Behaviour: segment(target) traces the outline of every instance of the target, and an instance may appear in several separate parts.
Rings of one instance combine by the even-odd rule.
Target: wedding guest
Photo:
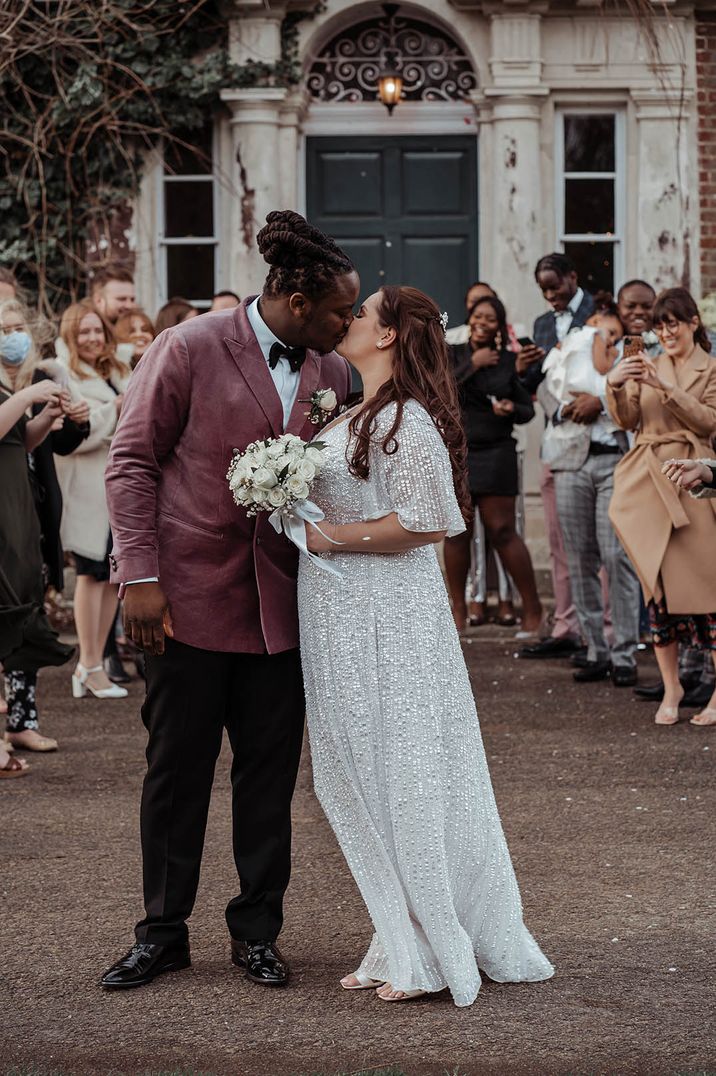
[[[28,456],[50,433],[52,426],[61,419],[68,400],[60,387],[48,378],[15,390],[12,365],[5,350],[0,374],[0,563],[0,664],[5,676],[11,737],[17,733],[20,746],[34,750],[54,750],[58,744],[39,735],[35,697],[37,673],[41,667],[63,664],[71,658],[75,648],[61,644],[44,611],[44,584],[40,527],[28,466]],[[28,767],[8,755],[4,741],[0,749],[0,777],[22,776]],[[29,419],[26,412],[34,405],[41,405],[40,413]]]
[[[491,285],[483,281],[476,281],[469,286],[465,294],[464,301],[466,316],[464,323],[447,330],[446,335],[446,340],[449,345],[457,345],[466,343],[470,337],[470,329],[469,322],[470,314],[479,300],[487,296],[499,298],[496,292]],[[519,351],[521,346],[518,341],[518,336],[523,334],[523,327],[508,323],[508,334],[509,340],[507,346],[515,353]]]
[[[487,597],[488,551],[484,525],[479,512],[476,508],[471,539],[471,562],[468,578],[469,603],[468,608],[468,621],[471,626],[478,626],[485,623],[487,618]],[[477,281],[470,285],[465,294],[466,319],[464,323],[446,331],[446,340],[449,345],[463,345],[470,339],[470,314],[479,300],[485,297],[499,298],[490,284],[483,281]],[[497,576],[499,602],[495,618],[497,623],[507,626],[514,625],[516,621],[512,597],[515,588],[496,551],[492,550]],[[509,349],[516,352],[520,347],[515,329],[508,322]],[[521,486],[522,458],[524,453],[524,444],[518,447],[518,470],[520,481],[520,498]],[[464,536],[460,536],[459,540],[464,545]]]
[[[91,279],[89,296],[98,311],[110,325],[116,324],[117,320],[136,307],[136,297],[133,273],[124,266],[111,264],[95,271]]]
[[[710,344],[692,296],[683,288],[671,288],[658,295],[652,317],[663,351],[654,361],[644,353],[623,359],[608,375],[607,399],[610,412],[619,427],[636,432],[633,446],[616,469],[610,518],[638,574],[648,606],[654,649],[664,685],[664,696],[655,718],[657,724],[672,725],[679,721],[678,711],[684,692],[679,681],[677,643],[680,637],[713,652],[716,648],[716,580],[710,566],[716,535],[715,502],[680,496],[679,491],[661,471],[663,463],[678,456],[690,459],[709,458],[711,440],[716,432],[716,365],[709,353]],[[694,725],[716,725],[716,697],[712,697],[705,709],[691,719]]]
[[[197,316],[200,312],[186,300],[180,297],[174,297],[162,306],[158,312],[155,321],[155,327],[157,335],[167,328],[175,326]]]
[[[240,305],[241,299],[236,293],[230,290],[221,290],[214,295],[211,303],[210,312],[232,309]]]
[[[525,387],[534,394],[542,378],[542,362],[548,351],[563,341],[571,329],[582,327],[594,310],[593,299],[579,285],[575,265],[566,254],[555,252],[541,257],[535,268],[535,278],[545,299],[552,309],[535,319],[533,330],[533,344],[521,348],[516,360],[517,371]],[[555,602],[553,630],[548,638],[522,648],[519,657],[532,659],[561,657],[577,652],[581,646],[579,624],[571,592],[566,553],[558,516],[553,476],[549,467],[543,463],[540,485],[543,508],[552,564],[552,577]]]
[[[130,365],[133,370],[156,335],[156,331],[151,320],[145,312],[138,308],[134,308],[119,318],[114,327],[115,335],[118,342],[132,345],[133,353],[130,361]]]
[[[522,597],[522,630],[537,632],[542,615],[530,554],[515,525],[515,500],[518,493],[517,449],[512,434],[514,425],[528,422],[535,413],[530,396],[520,383],[515,371],[515,355],[505,347],[508,336],[505,308],[499,299],[486,295],[474,308],[470,316],[471,336],[469,342],[454,348],[453,360],[460,391],[462,414],[468,445],[468,468],[472,500],[479,510],[490,544],[499,554]],[[445,563],[455,622],[460,631],[466,623],[465,586],[470,560],[470,538],[468,532],[445,543]]]
[[[639,637],[639,583],[608,517],[615,467],[628,447],[626,436],[605,413],[606,376],[616,360],[616,346],[624,331],[611,295],[594,296],[598,306],[585,327],[571,331],[560,348],[553,348],[543,362],[544,379],[538,388],[538,398],[548,418],[543,439],[542,457],[554,476],[558,516],[566,550],[571,588],[581,629],[588,648],[585,663],[572,674],[577,683],[611,678],[615,687],[634,686],[637,677],[635,656]],[[613,635],[611,647],[605,633],[605,607],[600,569],[607,571]]]
[[[72,684],[74,697],[82,697],[89,692],[100,700],[126,697],[127,690],[110,682],[102,663],[103,648],[117,611],[117,587],[110,584],[108,555],[111,550],[111,538],[104,486],[104,471],[112,436],[116,427],[130,373],[129,367],[117,358],[112,328],[88,299],[71,305],[63,314],[60,331],[68,355],[67,366],[71,388],[88,402],[90,413],[90,435],[72,455],[56,460],[64,501],[64,511],[61,533],[64,547],[73,554],[77,572],[74,606],[80,653]]]
[[[645,352],[653,359],[662,349],[653,330],[653,309],[656,298],[656,294],[652,286],[644,280],[634,279],[623,284],[617,294],[617,312],[624,329],[624,336],[618,344],[618,358],[622,358],[624,337],[629,336],[641,336]]]
[[[54,463],[54,453],[67,454],[73,451],[88,434],[88,408],[82,401],[73,401],[65,394],[63,412],[54,422],[49,432],[34,448],[28,458],[32,490],[40,527],[43,580],[60,592],[63,585],[63,555],[59,537],[62,503]],[[22,392],[34,384],[57,377],[57,364],[40,361],[38,348],[26,309],[18,300],[0,301],[0,376],[6,390],[13,394]],[[41,735],[36,702],[37,670],[17,667],[6,675],[7,711],[6,738],[14,747],[32,751],[55,751],[58,745],[56,740]],[[40,414],[45,405],[43,400],[32,405],[33,417]]]

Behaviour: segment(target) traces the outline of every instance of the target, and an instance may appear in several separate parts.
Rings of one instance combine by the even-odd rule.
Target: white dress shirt
[[[269,365],[269,370],[283,407],[284,429],[286,428],[297,395],[300,378],[300,371],[292,371],[288,359],[284,354],[273,369]],[[266,324],[259,311],[259,296],[247,307],[247,316],[265,360],[268,365],[271,346],[277,342],[283,344]]]
[[[300,371],[292,371],[287,356],[282,356],[274,368],[268,367],[270,350],[273,343],[277,342],[282,343],[265,323],[259,311],[259,296],[247,307],[247,316],[265,360],[282,404],[284,429],[286,428],[297,395],[300,378]],[[157,576],[143,579],[128,581],[126,585],[143,582],[158,581]]]
[[[578,287],[575,293],[564,311],[555,313],[555,328],[558,341],[562,342],[566,336],[570,329],[575,315],[579,308],[584,298],[584,293],[582,288]]]

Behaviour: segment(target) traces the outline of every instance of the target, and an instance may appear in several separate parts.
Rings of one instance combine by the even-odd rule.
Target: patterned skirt
[[[716,650],[716,613],[702,614],[669,614],[665,599],[656,602],[652,599],[648,604],[649,623],[654,647],[664,647],[674,642],[682,642],[687,646],[707,650]]]

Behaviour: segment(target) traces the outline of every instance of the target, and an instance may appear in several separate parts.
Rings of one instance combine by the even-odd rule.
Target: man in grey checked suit
[[[620,458],[628,449],[626,434],[613,423],[607,412],[605,399],[583,394],[572,407],[573,436],[550,440],[550,425],[563,422],[561,405],[542,382],[537,393],[548,420],[543,449],[546,461],[554,474],[557,509],[566,552],[572,595],[583,636],[588,646],[586,665],[572,674],[578,682],[597,681],[611,676],[614,687],[634,686],[637,677],[635,656],[639,637],[639,581],[608,517],[609,504],[612,496],[614,471]],[[605,615],[600,574],[601,566],[606,568],[614,639],[610,647],[605,636]]]

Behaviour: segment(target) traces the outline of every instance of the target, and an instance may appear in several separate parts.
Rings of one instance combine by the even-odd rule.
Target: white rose
[[[320,395],[320,401],[319,405],[322,410],[327,411],[331,411],[335,409],[337,405],[337,400],[336,393],[331,389],[326,389]]]
[[[280,474],[284,469],[290,465],[291,461],[291,457],[286,454],[283,454],[276,459],[274,464],[277,474]]]
[[[262,466],[255,471],[253,477],[253,485],[258,489],[267,491],[274,487],[277,483],[277,478],[272,467]]]
[[[301,477],[307,482],[311,482],[315,477],[316,473],[316,469],[313,463],[305,458],[298,462],[295,470],[295,474]]]
[[[288,498],[286,493],[281,486],[274,486],[268,493],[268,501],[271,506],[275,508],[279,508],[284,506]]]
[[[284,453],[284,447],[280,440],[274,440],[266,449],[267,457],[274,459],[280,456]]]
[[[309,490],[308,485],[303,478],[296,474],[292,474],[285,483],[285,489],[291,496],[298,500],[304,499],[308,496]]]
[[[315,447],[310,446],[305,450],[304,458],[312,463],[317,471],[322,466],[323,458],[322,450]]]
[[[259,505],[265,503],[268,497],[268,492],[265,490],[254,488],[250,492],[252,502]]]
[[[260,446],[252,451],[249,458],[250,464],[254,467],[259,467],[264,465],[268,457],[267,450],[264,446]]]

